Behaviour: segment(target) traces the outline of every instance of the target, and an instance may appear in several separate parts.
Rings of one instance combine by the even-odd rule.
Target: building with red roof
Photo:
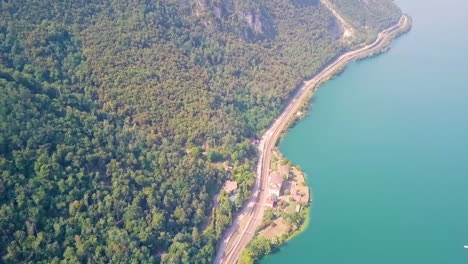
[[[225,184],[224,189],[227,193],[230,193],[236,190],[237,190],[238,186],[237,182],[236,181],[232,181],[228,180]]]
[[[275,204],[274,200],[273,200],[270,198],[269,197],[266,201],[265,205],[268,207],[273,208]]]

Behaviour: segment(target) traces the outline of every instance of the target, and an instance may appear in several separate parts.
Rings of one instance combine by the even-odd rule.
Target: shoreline
[[[330,74],[329,78],[316,86],[316,87],[309,95],[304,101],[300,109],[304,109],[303,113],[300,117],[296,117],[291,120],[290,123],[281,136],[278,140],[278,144],[281,141],[289,129],[293,128],[299,121],[307,116],[310,103],[314,96],[317,89],[324,83],[340,75],[344,71],[348,64],[346,64],[342,69],[338,69],[335,73]],[[410,31],[412,24],[412,20],[409,15],[403,14],[404,17],[406,15],[409,21],[406,26],[395,32],[393,36],[386,42],[382,46],[379,50],[366,54],[362,57],[355,58],[355,61],[357,61],[374,57],[384,53],[390,49],[390,45],[393,40],[406,33]],[[310,213],[312,209],[312,198],[310,204],[310,205],[305,208],[305,212],[306,216],[303,222],[299,228],[295,231],[290,234],[282,244],[276,245],[271,254],[279,250],[285,244],[292,239],[299,235],[303,232],[309,227],[311,220]],[[308,183],[307,185],[312,194],[312,189]],[[303,172],[306,177],[307,180],[307,175]]]
[[[244,249],[248,244],[257,234],[256,229],[261,223],[265,207],[266,196],[263,191],[267,188],[271,156],[271,151],[291,125],[298,121],[296,113],[306,105],[312,99],[315,92],[320,85],[334,77],[345,69],[346,66],[349,62],[369,57],[380,53],[384,51],[395,37],[407,31],[411,28],[411,19],[404,13],[398,23],[384,30],[378,34],[375,41],[362,47],[337,56],[337,58],[328,64],[312,78],[304,82],[292,96],[281,113],[266,131],[262,137],[259,146],[259,161],[254,186],[253,185],[251,196],[244,206],[238,213],[231,226],[227,229],[220,242],[214,263],[237,263],[239,257]],[[309,216],[310,205],[307,209],[307,217],[298,230],[293,233],[294,236],[289,236],[286,241],[304,231],[310,221]]]
[[[338,76],[345,70],[349,63],[346,64],[338,68],[327,77],[329,78],[324,78],[321,82],[316,85],[315,89],[311,90],[300,108],[302,114],[300,117],[296,116],[290,120],[288,127],[283,133],[284,135],[290,129],[295,126],[298,122],[308,114],[309,109],[311,100],[313,100],[316,90],[324,83]],[[397,31],[395,31],[388,41],[383,42],[382,46],[377,50],[357,57],[354,61],[358,61],[378,56],[388,51],[393,40],[410,31],[413,23],[411,18],[408,14],[403,14],[408,20],[406,26]],[[337,56],[338,59],[343,54]],[[302,81],[305,83],[309,79]],[[282,136],[278,141],[278,142],[282,140]],[[324,66],[324,70],[325,68],[328,66]]]
[[[310,103],[314,96],[317,89],[324,83],[340,75],[344,71],[348,64],[346,64],[342,69],[338,69],[335,73],[330,74],[329,78],[316,86],[316,87],[309,95],[304,101],[302,106],[299,108],[304,109],[303,113],[300,117],[296,117],[291,120],[287,128],[283,132],[278,140],[278,144],[281,141],[288,131],[290,129],[294,127],[299,121],[307,116]],[[406,26],[395,32],[388,41],[384,43],[380,49],[365,55],[361,57],[356,58],[355,61],[371,58],[377,56],[386,52],[390,49],[390,45],[393,40],[406,33],[410,31],[412,24],[412,20],[410,16],[406,15],[409,21]],[[309,227],[311,220],[310,213],[312,209],[312,198],[310,204],[310,205],[305,208],[305,212],[306,216],[303,222],[299,228],[295,231],[290,234],[282,244],[276,245],[271,254],[277,252],[281,247],[294,238],[299,235],[303,232]],[[309,190],[312,190],[308,183]],[[303,172],[305,175],[307,180],[307,175]]]
[[[308,94],[304,99],[298,111],[302,112],[301,116],[293,116],[290,121],[287,127],[283,132],[278,140],[280,142],[289,129],[293,128],[299,121],[309,114],[308,111],[309,111],[310,103],[313,99],[316,91],[322,84],[338,76],[345,70],[349,63],[345,63],[342,67],[338,67],[335,71],[331,72],[329,76],[323,79],[318,83],[317,83],[315,88],[307,92]],[[378,56],[388,51],[393,40],[410,31],[413,23],[411,16],[407,14],[403,13],[401,17],[405,16],[407,20],[408,18],[408,23],[403,27],[389,35],[390,38],[386,41],[382,42],[382,46],[378,49],[369,53],[363,53],[362,56],[358,56],[350,62],[354,61],[358,61]],[[324,70],[332,63],[350,51],[344,53],[336,55],[333,60],[322,68],[319,73]],[[304,86],[306,82],[314,78],[315,77],[309,78],[302,81],[302,85],[299,85],[297,89],[290,98],[294,98],[296,93]],[[290,100],[289,104],[292,102]],[[285,107],[283,111],[286,109]]]
[[[307,208],[306,206],[305,212],[306,216],[303,222],[300,227],[289,236],[285,241],[286,242],[278,246],[278,248],[280,247],[288,241],[292,239],[300,234],[306,230],[309,225],[311,220],[310,213],[311,209],[311,205],[310,204]]]

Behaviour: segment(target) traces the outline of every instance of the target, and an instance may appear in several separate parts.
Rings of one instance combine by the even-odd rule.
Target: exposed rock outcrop
[[[256,10],[243,10],[238,12],[238,15],[241,20],[246,23],[246,27],[242,29],[241,33],[242,38],[248,41],[254,41],[267,38],[273,38],[276,34],[272,19],[267,11],[263,8]]]

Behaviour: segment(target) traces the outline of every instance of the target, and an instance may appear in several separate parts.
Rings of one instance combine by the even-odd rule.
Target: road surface
[[[242,251],[253,237],[258,226],[261,224],[265,207],[265,202],[268,197],[268,183],[271,155],[273,149],[283,130],[285,130],[289,122],[301,106],[303,101],[307,96],[309,91],[315,91],[319,84],[325,79],[331,76],[334,72],[342,67],[349,62],[369,52],[377,51],[390,39],[392,34],[398,30],[407,26],[409,19],[406,15],[403,15],[397,24],[379,33],[377,39],[372,43],[353,51],[348,52],[344,54],[331,63],[314,77],[304,83],[304,84],[291,99],[289,104],[262,137],[259,146],[259,159],[255,181],[250,199],[238,214],[233,223],[225,233],[222,239],[214,264],[236,264]]]

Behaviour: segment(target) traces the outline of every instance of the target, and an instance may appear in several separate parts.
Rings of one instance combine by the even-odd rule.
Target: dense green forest
[[[261,134],[301,82],[338,54],[350,48],[341,39],[341,28],[329,11],[316,0],[62,0],[0,0],[0,263],[184,263],[211,263],[219,238],[236,210],[248,196],[256,160],[256,149],[250,142]],[[335,0],[363,36],[373,38],[378,30],[398,19],[400,11],[389,1]],[[220,192],[219,207],[213,209],[213,198],[228,177],[238,181],[240,190],[236,201],[231,202],[225,192]],[[356,13],[352,6],[365,5],[368,11]]]

